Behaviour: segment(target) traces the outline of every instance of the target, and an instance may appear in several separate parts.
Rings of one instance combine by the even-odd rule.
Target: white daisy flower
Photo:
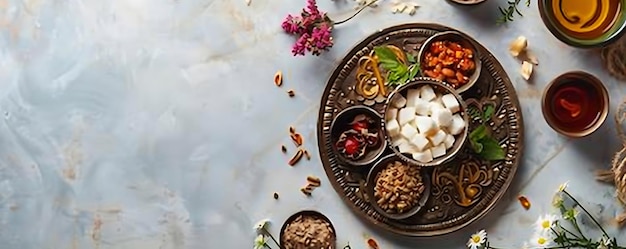
[[[471,236],[467,243],[467,247],[471,249],[476,249],[482,246],[482,244],[484,244],[487,238],[487,234],[485,230],[480,230],[480,231],[476,233]]]
[[[533,237],[531,241],[530,240],[530,245],[535,248],[543,248],[548,247],[552,244],[553,240],[553,239],[550,235],[550,233],[545,233],[547,234],[541,233],[536,233]]]
[[[257,236],[254,241],[254,249],[261,249],[265,247],[266,243],[266,238],[265,236],[260,234],[260,235]]]
[[[602,236],[599,241],[599,245],[598,245],[597,249],[608,249],[612,241],[604,236]]]
[[[567,180],[566,182],[559,185],[558,190],[557,192],[560,193],[564,191],[565,191],[568,186],[568,182],[569,183]]]
[[[554,228],[558,219],[559,218],[555,215],[551,214],[547,214],[539,217],[535,224],[536,224],[536,231],[544,233],[549,232],[553,228]]]
[[[266,228],[270,221],[269,219],[263,219],[256,223],[254,227],[252,228],[254,229],[258,232],[261,231]]]
[[[552,206],[557,209],[560,209],[564,202],[563,195],[562,197],[561,193],[556,193],[553,197],[552,202]]]

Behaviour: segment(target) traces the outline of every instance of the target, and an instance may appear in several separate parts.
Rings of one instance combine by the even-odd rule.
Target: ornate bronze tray
[[[351,106],[368,106],[383,115],[386,98],[381,97],[366,99],[354,92],[360,59],[370,53],[375,46],[390,44],[398,47],[411,54],[417,54],[421,44],[429,37],[439,32],[455,30],[445,26],[434,24],[413,23],[391,27],[380,31],[368,37],[349,52],[331,75],[321,101],[318,123],[318,142],[323,166],[331,183],[347,205],[362,219],[381,229],[401,235],[420,237],[446,234],[460,229],[479,219],[489,212],[503,195],[512,181],[520,161],[523,148],[523,120],[517,95],[509,78],[498,61],[487,49],[465,34],[461,34],[475,43],[482,63],[482,68],[479,80],[473,87],[461,94],[467,105],[483,110],[482,106],[487,104],[495,106],[495,113],[486,123],[492,130],[492,134],[505,150],[506,158],[500,161],[485,161],[473,154],[469,146],[465,146],[453,160],[443,165],[422,168],[430,179],[430,196],[425,204],[417,214],[402,220],[389,219],[374,209],[366,193],[367,176],[372,164],[355,167],[340,160],[333,147],[331,125],[339,112]],[[394,153],[387,147],[384,152],[377,156],[381,158]],[[479,124],[470,122],[469,127],[470,131]]]

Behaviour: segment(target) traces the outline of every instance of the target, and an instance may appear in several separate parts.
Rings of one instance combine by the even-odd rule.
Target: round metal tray
[[[481,218],[491,210],[506,191],[513,179],[521,158],[523,149],[523,123],[520,105],[511,81],[496,58],[483,46],[465,34],[460,33],[477,44],[482,64],[482,71],[478,82],[470,89],[461,94],[467,105],[481,110],[487,104],[495,106],[495,115],[484,123],[492,129],[492,134],[505,149],[506,159],[499,161],[484,161],[473,154],[467,145],[452,161],[440,166],[424,168],[430,176],[430,198],[423,208],[414,216],[401,220],[392,220],[378,213],[370,204],[365,189],[368,171],[373,165],[356,167],[341,163],[333,151],[332,147],[330,126],[337,114],[347,107],[362,105],[371,107],[382,114],[384,106],[384,98],[364,99],[355,92],[356,74],[359,59],[368,54],[376,46],[387,44],[395,45],[406,52],[417,55],[421,44],[429,37],[437,33],[454,29],[436,24],[411,23],[392,27],[380,31],[368,37],[353,48],[344,58],[330,77],[322,98],[318,121],[318,141],[322,163],[326,173],[333,187],[353,212],[359,217],[377,228],[401,235],[417,237],[440,235],[450,233],[460,229]],[[380,157],[388,156],[393,153],[389,148]],[[470,132],[479,124],[470,122]]]

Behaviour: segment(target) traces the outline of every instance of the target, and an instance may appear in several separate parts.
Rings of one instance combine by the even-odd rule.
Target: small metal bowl
[[[447,0],[456,4],[465,5],[475,5],[480,4],[486,2],[486,0]]]
[[[571,71],[558,76],[547,85],[542,96],[542,111],[544,118],[550,127],[562,135],[573,138],[578,138],[587,136],[596,131],[605,121],[608,115],[610,102],[609,101],[609,95],[607,90],[598,78],[588,73],[581,71]],[[594,89],[599,95],[600,103],[596,103],[601,106],[600,112],[592,124],[588,125],[586,128],[579,131],[572,131],[559,122],[552,112],[551,106],[553,105],[551,97],[555,94],[558,87],[572,81],[576,81],[583,82]]]
[[[384,157],[375,164],[370,171],[367,177],[366,189],[366,193],[369,199],[370,203],[375,210],[382,215],[388,218],[396,220],[401,220],[406,219],[413,216],[418,213],[428,200],[430,196],[430,180],[428,176],[425,172],[425,168],[421,168],[420,172],[424,186],[424,190],[417,204],[409,210],[404,213],[398,214],[391,214],[384,211],[377,203],[374,197],[374,189],[376,184],[376,180],[378,173],[384,169],[388,164],[398,161],[405,164],[407,163],[397,157],[398,156],[392,154]],[[413,165],[407,164],[410,167],[418,167]]]
[[[382,125],[380,125],[382,121],[382,115],[370,107],[362,106],[352,106],[341,111],[335,118],[331,124],[330,131],[331,129],[331,139],[333,151],[340,161],[346,164],[354,166],[363,166],[368,165],[380,158],[387,146],[387,142],[384,137],[384,132]],[[364,157],[359,160],[352,160],[345,157],[337,150],[336,143],[343,132],[350,129],[349,124],[356,116],[362,114],[364,114],[370,117],[375,121],[374,125],[377,125],[379,141],[378,147],[368,149]]]
[[[465,122],[465,127],[462,133],[455,136],[455,141],[453,146],[446,151],[446,155],[434,159],[428,163],[423,163],[413,159],[412,155],[404,154],[397,149],[393,144],[392,138],[387,134],[384,122],[383,124],[384,132],[387,143],[393,152],[402,160],[410,164],[425,167],[429,167],[441,165],[453,159],[461,150],[464,146],[468,137],[469,119],[467,112],[467,105],[460,95],[451,87],[446,85],[446,84],[435,79],[424,77],[419,77],[397,88],[389,95],[384,107],[385,113],[383,116],[383,120],[387,120],[386,115],[388,108],[390,108],[390,102],[396,94],[400,94],[406,96],[408,89],[415,89],[425,85],[429,85],[437,92],[444,95],[449,93],[453,95],[460,104],[460,109],[459,113]]]
[[[285,245],[285,236],[284,234],[287,227],[290,224],[297,218],[300,216],[307,216],[323,220],[329,224],[329,227],[332,232],[331,245],[331,249],[336,249],[336,239],[337,237],[336,230],[333,225],[329,218],[319,212],[311,210],[303,210],[292,215],[284,222],[282,227],[280,231],[279,240],[281,245]]]
[[[538,6],[541,17],[544,24],[552,34],[554,36],[562,42],[574,47],[583,48],[593,48],[602,47],[613,43],[616,41],[626,33],[626,12],[626,0],[619,0],[621,5],[621,9],[619,17],[614,22],[611,28],[601,35],[597,37],[588,39],[581,39],[573,37],[567,34],[559,28],[560,26],[554,16],[551,5],[554,0],[538,0]]]
[[[459,94],[467,90],[473,86],[478,80],[482,69],[482,64],[480,59],[480,55],[476,45],[474,43],[470,38],[465,36],[465,35],[455,31],[448,31],[444,32],[441,32],[434,35],[427,39],[421,46],[418,55],[420,65],[420,72],[422,76],[427,77],[429,76],[424,75],[424,64],[423,62],[430,46],[433,42],[440,41],[450,41],[458,43],[465,48],[471,49],[474,53],[474,57],[475,69],[473,73],[469,78],[469,82],[454,90]]]

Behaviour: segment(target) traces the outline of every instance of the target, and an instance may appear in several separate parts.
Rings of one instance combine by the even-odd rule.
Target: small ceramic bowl
[[[387,146],[387,143],[383,136],[384,131],[381,125],[382,117],[379,113],[370,107],[362,106],[352,106],[341,111],[336,117],[331,124],[331,139],[333,151],[340,161],[346,164],[354,166],[361,166],[368,165],[380,158]],[[351,129],[352,128],[350,124],[356,116],[364,114],[368,117],[372,118],[374,122],[370,130],[375,128],[378,132],[378,142],[375,146],[366,148],[366,152],[364,156],[357,160],[353,160],[344,156],[337,147],[337,143],[342,133]]]
[[[464,5],[475,5],[486,2],[486,0],[447,0],[449,1],[457,4]]]
[[[458,32],[454,31],[447,31],[438,33],[428,38],[421,46],[418,55],[419,62],[421,66],[420,72],[425,78],[430,76],[424,74],[425,69],[425,65],[424,61],[427,53],[432,43],[439,41],[450,41],[459,43],[462,47],[470,49],[474,52],[473,57],[475,68],[473,74],[469,76],[469,81],[465,84],[460,87],[455,89],[456,93],[461,93],[471,88],[478,80],[481,72],[482,66],[479,53],[476,45],[469,38],[462,34]]]
[[[406,219],[413,216],[417,214],[426,203],[430,195],[430,180],[428,176],[425,172],[425,168],[421,168],[420,174],[422,178],[422,182],[425,188],[420,198],[415,206],[403,213],[397,214],[392,214],[385,211],[379,206],[374,196],[375,187],[377,178],[379,172],[386,168],[389,163],[400,162],[406,165],[406,162],[402,161],[396,156],[392,154],[384,157],[375,164],[370,171],[367,177],[366,189],[369,201],[372,206],[377,212],[386,217],[391,219],[398,220]],[[407,164],[410,167],[419,167],[413,165]]]
[[[294,214],[288,218],[284,223],[280,231],[279,240],[282,245],[286,245],[286,237],[285,232],[288,226],[294,222],[297,218],[301,216],[306,217],[313,217],[313,218],[325,221],[328,224],[329,228],[332,232],[331,245],[330,249],[336,249],[336,240],[337,236],[336,231],[331,221],[326,216],[319,212],[311,210],[304,210]]]
[[[609,109],[609,95],[606,89],[600,80],[594,76],[588,73],[580,71],[571,71],[563,74],[557,77],[551,82],[546,87],[543,93],[542,100],[542,111],[545,119],[549,126],[559,133],[568,137],[575,138],[585,137],[598,129],[604,122],[608,115]],[[555,98],[560,89],[564,89],[569,86],[564,84],[569,84],[570,91],[591,94],[586,99],[594,102],[581,106],[584,108],[597,107],[597,114],[592,114],[593,120],[588,124],[582,125],[581,129],[575,128],[577,120],[560,121],[556,113],[555,108],[556,102]],[[585,116],[584,111],[581,115]]]
[[[390,104],[391,101],[396,94],[401,94],[402,96],[406,96],[409,89],[416,89],[429,84],[435,91],[435,92],[443,95],[448,94],[452,94],[458,102],[460,106],[460,111],[458,112],[465,122],[465,126],[460,134],[455,136],[455,141],[452,147],[446,150],[446,155],[433,159],[431,162],[425,163],[420,162],[412,158],[412,155],[401,152],[399,150],[393,143],[392,139],[388,134],[383,123],[383,129],[385,129],[385,138],[392,151],[402,160],[410,164],[425,167],[437,166],[450,161],[459,153],[465,144],[468,136],[469,117],[466,111],[467,109],[467,105],[460,95],[452,88],[444,83],[431,78],[423,77],[418,77],[394,90],[388,97],[387,101],[385,104],[385,113],[383,116],[383,120],[387,120],[386,114],[391,105]]]
[[[568,35],[565,31],[561,30],[560,26],[553,13],[554,12],[551,5],[554,0],[538,0],[538,7],[543,23],[554,36],[561,41],[571,46],[582,48],[589,48],[602,47],[610,44],[618,40],[626,31],[626,12],[626,0],[618,0],[621,5],[617,8],[621,8],[619,16],[617,18],[608,30],[607,30],[600,36],[588,39],[581,39]],[[601,6],[597,7],[601,9]]]

